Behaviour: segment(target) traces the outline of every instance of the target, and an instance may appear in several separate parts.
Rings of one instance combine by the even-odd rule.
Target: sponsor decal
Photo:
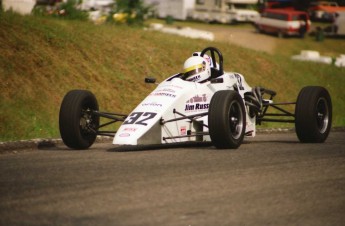
[[[188,103],[204,102],[208,101],[207,100],[206,94],[204,94],[201,96],[197,95],[189,99],[187,102]]]
[[[168,87],[180,89],[183,89],[183,87],[172,84],[168,84],[166,85],[162,85],[162,87]]]
[[[182,136],[187,135],[187,131],[186,126],[182,126],[180,129],[180,135]]]
[[[155,92],[150,94],[152,96],[163,96],[175,98],[176,96],[176,95],[169,93],[159,92]]]
[[[118,136],[123,137],[129,137],[131,135],[128,133],[122,133]]]
[[[159,103],[153,102],[149,103],[142,103],[142,106],[146,107],[144,106],[157,107],[162,107],[163,105]]]
[[[211,60],[209,56],[207,55],[202,56],[205,57],[203,58],[207,60],[206,61],[210,64],[208,65],[213,66],[211,64]]]
[[[204,110],[209,108],[209,104],[201,104],[197,103],[195,104],[186,104],[185,109],[185,111],[191,111]]]
[[[185,110],[186,112],[191,111],[198,111],[207,110],[209,107],[209,103],[207,101],[208,98],[207,98],[206,94],[202,94],[201,96],[198,95],[194,96],[187,101],[185,106]]]
[[[239,90],[244,90],[244,88],[242,82],[242,78],[239,74],[235,74],[235,76],[237,79],[238,86]]]
[[[199,75],[192,77],[187,79],[187,81],[189,81],[193,82],[198,80],[202,77]]]
[[[163,88],[163,89],[158,90],[155,92],[166,92],[175,93],[175,90],[167,88]]]
[[[138,129],[136,128],[127,128],[129,127],[125,128],[124,127],[123,131],[132,132],[134,132]]]

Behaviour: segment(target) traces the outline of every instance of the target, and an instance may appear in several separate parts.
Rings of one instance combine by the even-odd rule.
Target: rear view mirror
[[[155,83],[156,81],[156,79],[154,78],[145,78],[145,83]]]
[[[213,84],[218,83],[223,83],[224,82],[223,78],[214,78],[209,81]]]

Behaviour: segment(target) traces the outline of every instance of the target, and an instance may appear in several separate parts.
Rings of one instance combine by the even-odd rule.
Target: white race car
[[[249,87],[242,74],[231,72],[223,72],[223,56],[217,48],[208,47],[200,52],[195,52],[185,63],[184,72],[171,76],[159,84],[129,115],[114,113],[100,112],[95,96],[89,91],[83,90],[71,90],[65,96],[60,107],[59,122],[60,132],[63,142],[69,147],[75,149],[88,149],[94,142],[97,135],[114,137],[113,144],[120,145],[138,145],[163,144],[189,142],[211,142],[218,149],[234,149],[240,146],[245,136],[252,137],[256,136],[256,127],[261,121],[295,123],[296,132],[300,142],[311,142],[320,143],[326,140],[331,129],[332,109],[331,99],[329,93],[325,88],[317,86],[307,86],[300,91],[296,102],[274,103],[273,98],[277,92],[259,87]],[[117,131],[106,131],[102,128],[117,122],[123,122]],[[291,112],[282,108],[285,105],[295,105],[295,111]],[[156,83],[154,78],[146,78],[145,83]],[[100,125],[100,117],[110,120]],[[268,109],[276,109],[270,114]]]

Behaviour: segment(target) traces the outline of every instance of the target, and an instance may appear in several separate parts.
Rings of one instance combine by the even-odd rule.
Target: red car
[[[340,7],[336,2],[332,2],[320,1],[318,2],[312,2],[309,7],[308,10],[310,17],[314,20],[321,21],[325,21],[332,22],[334,19],[336,13],[341,11],[345,12],[345,7]]]
[[[262,14],[260,20],[259,18],[255,23],[256,28],[259,32],[272,33],[276,34],[280,37],[294,35],[298,35],[302,37],[310,30],[311,23],[308,15],[306,12],[293,10],[283,9],[266,9]]]

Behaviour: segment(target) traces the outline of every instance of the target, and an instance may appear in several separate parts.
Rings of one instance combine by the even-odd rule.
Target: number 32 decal
[[[137,124],[147,126],[147,125],[146,121],[153,118],[157,115],[157,113],[149,112],[132,112],[134,113],[130,114],[124,122],[123,124]]]

